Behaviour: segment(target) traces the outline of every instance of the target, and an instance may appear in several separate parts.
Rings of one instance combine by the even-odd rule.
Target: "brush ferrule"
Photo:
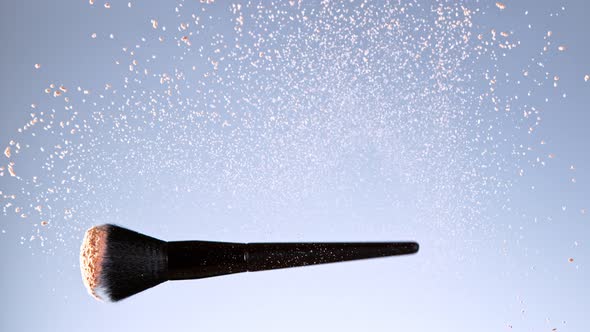
[[[245,244],[239,243],[216,242],[204,241],[175,241],[167,243],[168,264],[167,275],[167,280],[198,279],[247,271],[247,259],[245,256]]]

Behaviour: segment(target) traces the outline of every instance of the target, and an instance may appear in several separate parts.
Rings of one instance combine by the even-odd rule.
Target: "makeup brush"
[[[420,250],[417,242],[297,243],[241,243],[198,241],[181,241],[167,242],[138,233],[115,225],[106,224],[90,228],[86,233],[81,247],[80,266],[84,283],[90,294],[99,300],[118,301],[169,280],[197,279],[250,271],[259,271],[389,256],[412,254]]]

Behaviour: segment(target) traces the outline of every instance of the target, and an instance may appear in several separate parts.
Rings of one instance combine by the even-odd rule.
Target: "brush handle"
[[[414,242],[358,242],[356,243],[253,243],[247,244],[247,265],[248,271],[259,271],[339,262],[384,257],[390,256],[411,254],[418,251],[418,244]]]
[[[177,241],[167,243],[168,266],[167,273],[168,280],[196,279],[250,271],[259,271],[347,261],[390,256],[412,254],[418,252],[419,246],[417,242],[367,242],[345,243],[238,243],[199,241]]]

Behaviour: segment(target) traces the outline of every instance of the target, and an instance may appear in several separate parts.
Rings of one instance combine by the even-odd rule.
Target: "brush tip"
[[[88,229],[85,234],[80,251],[80,265],[83,282],[91,296],[99,300],[115,302],[154,286],[166,280],[167,264],[166,242],[111,224],[106,224]]]
[[[100,278],[102,270],[103,257],[105,252],[108,233],[106,225],[92,227],[86,231],[80,250],[80,265],[83,282],[89,294],[98,300],[102,300],[102,298],[99,294],[99,289],[101,282]]]

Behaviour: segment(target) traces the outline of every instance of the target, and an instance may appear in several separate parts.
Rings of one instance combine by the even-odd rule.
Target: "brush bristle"
[[[167,259],[166,242],[111,224],[107,224],[91,228],[87,231],[81,248],[80,263],[84,283],[91,295],[98,299],[113,301],[118,301],[152,287],[166,280]]]
[[[80,265],[83,281],[90,295],[100,300],[102,299],[97,292],[99,285],[99,280],[104,252],[106,237],[106,230],[104,226],[100,226],[96,227],[93,227],[87,230],[80,251]]]

